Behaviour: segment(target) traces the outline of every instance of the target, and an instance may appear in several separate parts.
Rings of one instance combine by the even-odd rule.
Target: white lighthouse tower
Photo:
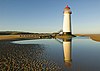
[[[71,35],[71,15],[72,13],[69,6],[67,5],[64,9],[64,13],[63,11],[64,15],[63,26],[63,33],[64,35],[69,34]]]

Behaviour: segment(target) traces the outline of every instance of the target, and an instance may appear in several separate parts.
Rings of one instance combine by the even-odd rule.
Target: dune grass
[[[87,36],[91,38],[91,39],[95,41],[100,42],[100,34],[74,34],[77,36]]]
[[[93,40],[100,42],[100,35],[90,35],[90,38]]]
[[[10,40],[13,39],[11,40],[15,39],[20,38],[20,35],[0,35],[0,40]]]

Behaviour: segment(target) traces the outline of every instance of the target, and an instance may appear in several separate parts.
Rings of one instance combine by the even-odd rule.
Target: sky
[[[0,31],[16,31],[33,32],[40,32],[44,33],[49,32],[57,32],[62,29],[63,23],[63,11],[66,5],[70,5],[68,6],[70,7],[72,12],[71,19],[72,33],[75,34],[81,33],[84,34],[100,34],[100,0],[0,0]]]

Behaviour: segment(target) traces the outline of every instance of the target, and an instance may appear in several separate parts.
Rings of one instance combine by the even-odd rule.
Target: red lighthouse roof
[[[70,9],[70,7],[68,5],[64,8]]]

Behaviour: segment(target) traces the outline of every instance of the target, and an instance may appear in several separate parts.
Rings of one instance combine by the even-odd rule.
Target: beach
[[[49,60],[48,56],[45,54],[45,49],[44,45],[36,44],[16,44],[12,43],[11,44],[12,40],[0,40],[0,71],[15,71],[13,70],[20,71],[63,71],[63,68],[61,67],[56,63],[52,60]]]

